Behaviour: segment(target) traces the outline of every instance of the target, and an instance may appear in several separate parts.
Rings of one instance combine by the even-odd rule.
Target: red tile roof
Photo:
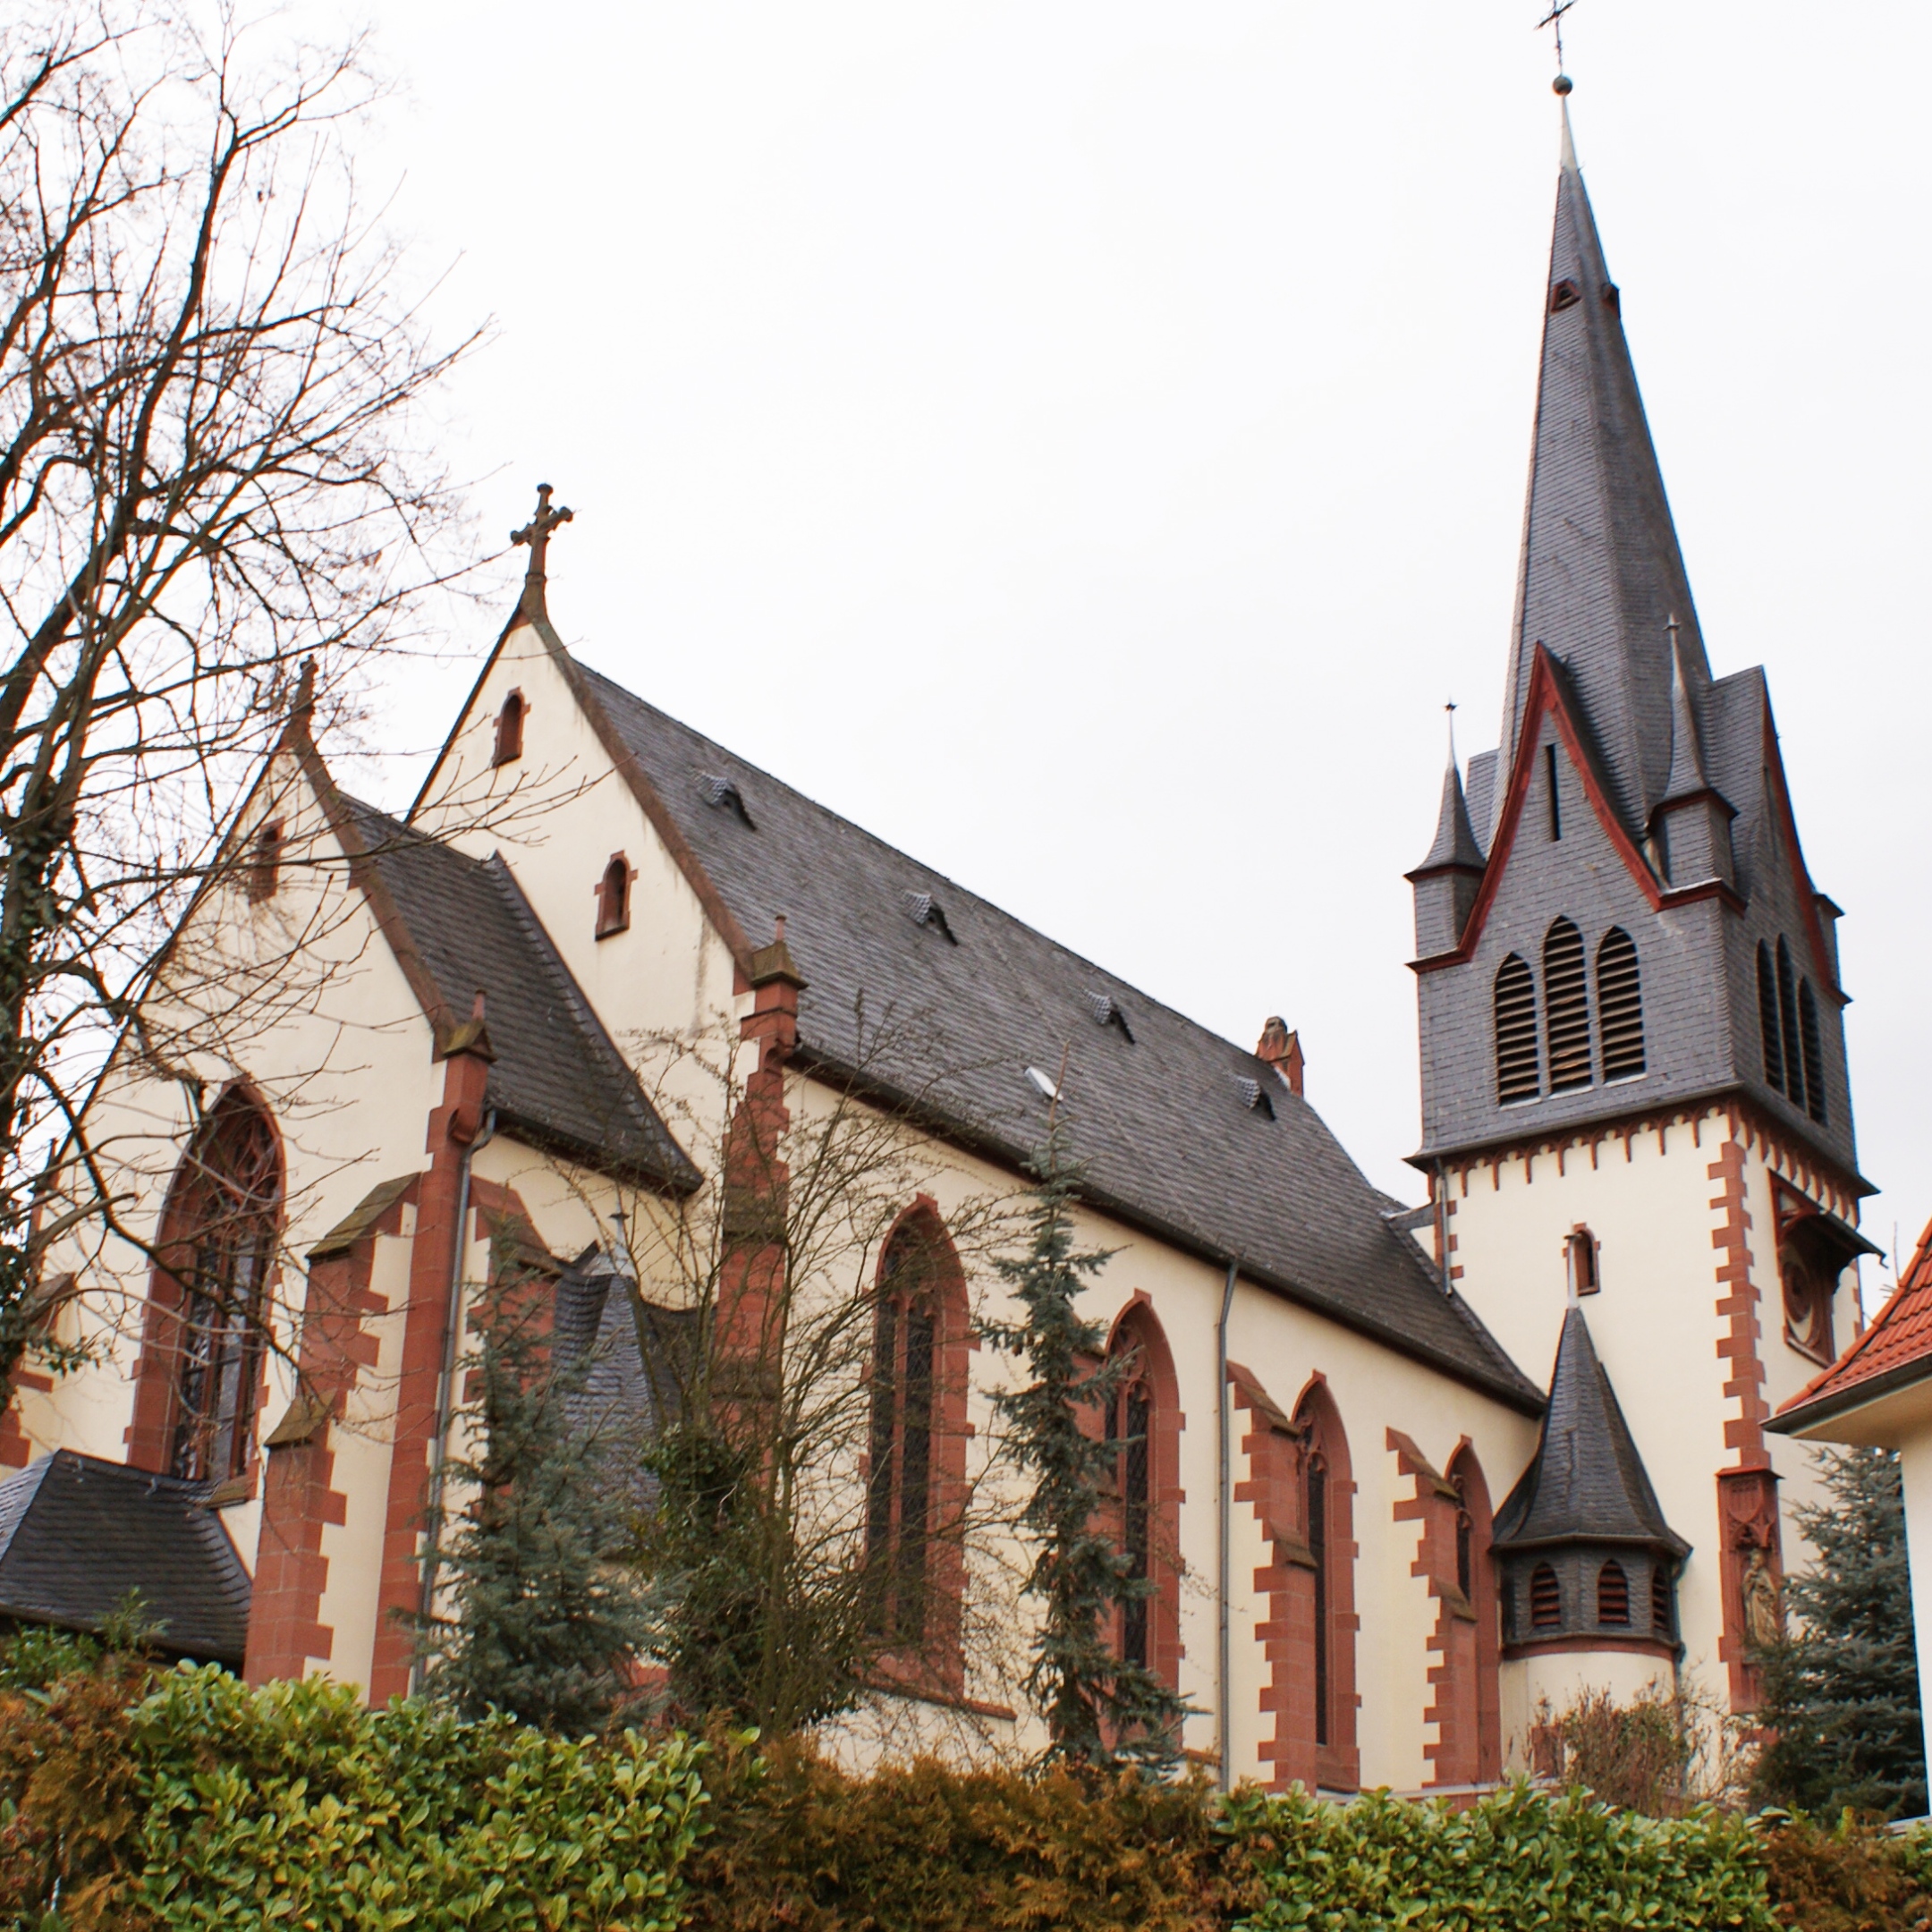
[[[1824,1410],[1850,1405],[1860,1385],[1884,1377],[1892,1378],[1919,1364],[1926,1375],[1932,1375],[1932,1222],[1928,1224],[1896,1288],[1871,1325],[1848,1352],[1779,1410],[1780,1419],[1801,1411]]]

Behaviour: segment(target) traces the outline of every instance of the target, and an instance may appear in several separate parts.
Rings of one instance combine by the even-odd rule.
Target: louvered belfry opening
[[[1604,1563],[1597,1578],[1597,1621],[1600,1624],[1626,1625],[1630,1623],[1630,1598],[1627,1575],[1622,1564],[1614,1559]]]
[[[1653,1630],[1659,1635],[1669,1636],[1673,1627],[1671,1577],[1668,1568],[1660,1561],[1652,1565],[1650,1588],[1651,1600],[1651,1619]]]
[[[1799,1021],[1796,979],[1789,946],[1782,936],[1777,943],[1775,958],[1781,1046],[1785,1078],[1784,1091],[1795,1105],[1801,1107],[1807,1105]]]
[[[1558,1626],[1562,1620],[1561,1590],[1555,1569],[1547,1563],[1539,1563],[1535,1567],[1530,1579],[1530,1623],[1533,1629],[1550,1629]]]
[[[1535,1098],[1539,1091],[1537,1015],[1534,979],[1527,962],[1512,953],[1497,970],[1494,993],[1497,1090],[1499,1105]]]
[[[1640,964],[1635,944],[1623,928],[1612,928],[1599,945],[1597,958],[1597,982],[1603,1077],[1606,1081],[1634,1077],[1646,1070]]]
[[[1589,1086],[1592,1079],[1584,945],[1578,927],[1562,917],[1550,927],[1544,945],[1545,1004],[1550,1090],[1555,1093]]]
[[[1761,1041],[1766,1081],[1775,1092],[1785,1092],[1784,1066],[1781,1036],[1776,981],[1769,946],[1761,940],[1757,945],[1757,968]]]
[[[1809,1116],[1821,1124],[1826,1123],[1826,1113],[1821,1037],[1817,1004],[1809,979],[1800,979],[1798,999],[1800,1030],[1805,1087],[1805,1102]]]

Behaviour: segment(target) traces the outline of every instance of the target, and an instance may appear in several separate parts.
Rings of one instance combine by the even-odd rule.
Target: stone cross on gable
[[[545,590],[547,580],[547,556],[549,539],[556,527],[573,520],[573,513],[569,507],[551,507],[552,486],[543,482],[538,488],[538,508],[530,521],[523,529],[512,532],[513,546],[527,545],[531,552],[519,607],[525,616],[547,620]]]

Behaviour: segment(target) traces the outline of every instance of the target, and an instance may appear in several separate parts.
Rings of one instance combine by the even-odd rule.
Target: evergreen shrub
[[[1761,1849],[1779,1924],[1808,1932],[1932,1932],[1932,1830],[1923,1827],[1898,1835],[1846,1811],[1831,1826],[1800,1816],[1761,1814]]]
[[[176,1669],[144,1682],[126,1658],[106,1658],[95,1669],[0,1699],[0,1925],[21,1932],[182,1932],[216,1927],[463,1928],[474,1932],[670,1932],[680,1920],[682,1863],[699,1829],[699,1749],[681,1739],[569,1740],[527,1728],[503,1716],[470,1723],[416,1701],[367,1712],[352,1690],[318,1678],[252,1689],[216,1666]]]

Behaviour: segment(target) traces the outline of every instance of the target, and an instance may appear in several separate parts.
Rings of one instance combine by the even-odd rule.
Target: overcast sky
[[[1452,696],[1464,755],[1496,742],[1520,528],[1558,134],[1538,0],[1355,4],[727,0],[573,4],[413,0],[384,9],[377,49],[407,98],[367,150],[424,269],[455,264],[432,305],[445,333],[493,314],[501,332],[450,395],[449,447],[493,541],[525,518],[540,479],[578,513],[552,551],[552,615],[585,659],[747,757],[1241,1043],[1278,1010],[1304,1038],[1309,1095],[1377,1185],[1420,1197],[1408,868],[1428,843]],[[1842,939],[1861,1167],[1882,1189],[1866,1224],[1907,1250],[1932,1204],[1927,1012],[1926,174],[1919,93],[1932,36],[1925,7],[1582,0],[1567,22],[1576,129],[1716,674],[1766,665],[1810,869],[1847,910]],[[397,728],[435,736],[468,681],[453,666]]]

